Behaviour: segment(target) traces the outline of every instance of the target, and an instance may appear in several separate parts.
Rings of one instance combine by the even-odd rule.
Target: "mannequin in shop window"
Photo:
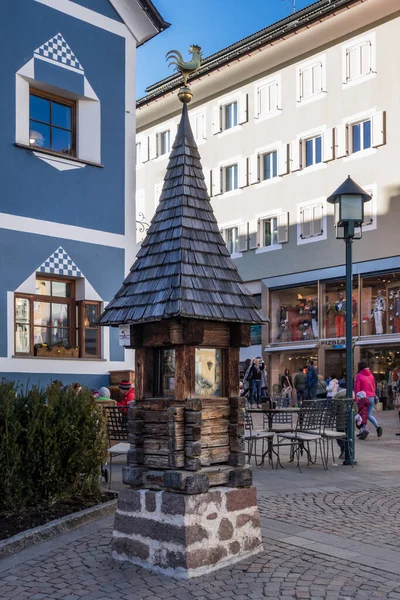
[[[357,333],[356,332],[357,324],[357,317],[356,319],[357,313],[357,302],[355,298],[353,296],[352,301],[352,326],[353,334]]]
[[[375,322],[375,330],[377,336],[383,334],[383,330],[384,316],[386,309],[386,302],[381,290],[377,290],[377,296],[375,300],[372,316]]]
[[[318,326],[318,299],[319,298],[315,297],[314,298],[310,300],[310,305],[311,323],[314,339],[317,339],[319,337]]]
[[[289,329],[288,331],[289,326],[288,313],[287,307],[281,304],[279,311],[278,319],[279,321],[279,329],[277,339],[281,341],[288,341],[289,333]]]
[[[334,304],[335,322],[335,333],[337,338],[343,338],[345,334],[345,322],[346,306],[346,302],[343,292],[338,292],[338,298]]]

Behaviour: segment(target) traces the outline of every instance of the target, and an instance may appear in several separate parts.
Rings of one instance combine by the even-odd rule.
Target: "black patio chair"
[[[111,488],[112,474],[112,461],[114,456],[127,455],[130,445],[128,442],[128,412],[127,407],[112,407],[108,406],[103,408],[107,419],[107,427],[108,447],[107,452],[110,458],[110,464],[109,489]]]
[[[253,456],[257,467],[263,466],[265,459],[265,455],[267,454],[271,465],[273,468],[271,445],[272,447],[272,440],[274,436],[274,432],[263,431],[258,431],[254,429],[252,415],[246,411],[245,414],[245,442],[247,446],[247,450],[248,464],[250,464],[251,458]],[[261,453],[257,452],[261,443]],[[265,450],[265,443],[269,444]],[[260,462],[257,461],[261,458]]]

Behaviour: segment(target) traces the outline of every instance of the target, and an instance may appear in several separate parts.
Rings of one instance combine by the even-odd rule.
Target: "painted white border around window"
[[[218,162],[217,168],[221,169],[221,194],[219,195],[226,197],[242,193],[243,189],[239,187],[240,174],[240,170],[241,162],[243,161],[243,157],[240,155]],[[238,173],[238,188],[229,191],[225,191],[225,183],[224,179],[225,175],[225,168],[233,165],[237,165]]]
[[[280,215],[285,213],[287,211],[283,211],[282,208],[278,208],[278,209],[265,212],[256,214],[255,218],[257,222],[266,220],[270,218],[278,217]],[[266,252],[270,252],[282,249],[282,243],[269,246],[261,246],[255,250],[255,254],[262,254]]]
[[[327,240],[327,207],[326,196],[318,198],[297,204],[297,245],[301,245]],[[301,236],[302,231],[301,214],[301,209],[313,206],[318,204],[322,204],[323,209],[322,224],[322,228],[323,232],[321,235],[309,237],[304,239]]]
[[[342,45],[341,59],[342,61],[342,89],[347,89],[376,77],[377,74],[376,69],[376,35],[374,30],[365,35],[353,38]],[[371,69],[370,73],[352,80],[347,80],[347,50],[354,46],[365,43],[366,42],[371,42]]]
[[[281,181],[283,177],[278,174],[274,177],[265,180],[261,178],[262,172],[261,157],[266,154],[275,151],[277,152],[278,162],[279,166],[279,153],[282,147],[282,141],[277,141],[261,147],[255,150],[255,154],[259,157],[258,160],[258,167],[260,172],[258,173],[259,177],[259,181],[253,185],[258,189],[268,185],[275,184]]]
[[[322,126],[315,128],[309,130],[301,133],[296,136],[299,143],[301,142],[301,160],[302,168],[296,172],[297,176],[301,176],[312,172],[327,168],[327,164],[322,160],[318,163],[308,166],[305,165],[306,161],[306,149],[305,142],[310,139],[316,137],[321,136],[321,158],[323,158],[323,135],[326,130],[327,132],[327,125],[322,125]]]
[[[242,124],[239,123],[240,102],[243,98],[243,94],[249,93],[242,90],[237,90],[233,93],[231,93],[218,99],[217,106],[220,112],[219,119],[220,117],[220,130],[217,137],[225,136],[233,132],[236,132],[242,128]],[[222,113],[225,106],[235,102],[237,102],[237,115],[238,123],[237,125],[227,129],[223,129],[224,117]]]
[[[320,54],[322,55],[317,55],[302,63],[296,66],[296,102],[297,108],[319,100],[325,98],[327,95],[327,88],[326,65],[326,54]],[[301,96],[300,79],[300,75],[301,71],[318,63],[321,63],[322,67],[321,84],[322,90],[318,93],[311,96],[307,98],[302,99]]]
[[[261,122],[275,117],[279,115],[283,112],[282,105],[282,96],[281,92],[282,88],[281,79],[281,74],[277,74],[257,81],[254,86],[254,108],[255,122]],[[258,97],[258,90],[263,87],[272,84],[273,82],[277,82],[277,108],[269,113],[263,114],[259,114]]]

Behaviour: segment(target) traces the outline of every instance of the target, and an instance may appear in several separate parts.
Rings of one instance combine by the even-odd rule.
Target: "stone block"
[[[234,531],[234,528],[230,520],[226,518],[223,518],[220,523],[218,530],[218,538],[222,541],[226,541],[231,539],[233,535]]]
[[[240,488],[245,487],[252,487],[252,471],[249,467],[245,467],[241,469],[235,469],[230,472],[229,479],[229,486]]]
[[[127,489],[123,489],[119,492],[118,499],[118,509],[129,512],[139,512],[141,509],[141,493],[139,490]]]
[[[155,492],[149,491],[147,491],[145,495],[145,508],[147,512],[155,512],[156,508],[156,496]]]
[[[255,486],[250,488],[241,489],[235,490],[229,490],[226,495],[227,504],[227,508],[228,512],[242,510],[251,507],[257,506],[256,491]]]

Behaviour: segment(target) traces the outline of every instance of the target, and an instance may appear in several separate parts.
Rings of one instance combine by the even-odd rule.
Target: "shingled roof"
[[[260,323],[268,320],[258,307],[249,290],[245,287],[221,235],[210,201],[205,182],[198,150],[191,130],[186,103],[184,103],[181,120],[169,160],[159,204],[136,260],[122,286],[100,317],[100,325],[136,324],[180,317],[246,323]]]

